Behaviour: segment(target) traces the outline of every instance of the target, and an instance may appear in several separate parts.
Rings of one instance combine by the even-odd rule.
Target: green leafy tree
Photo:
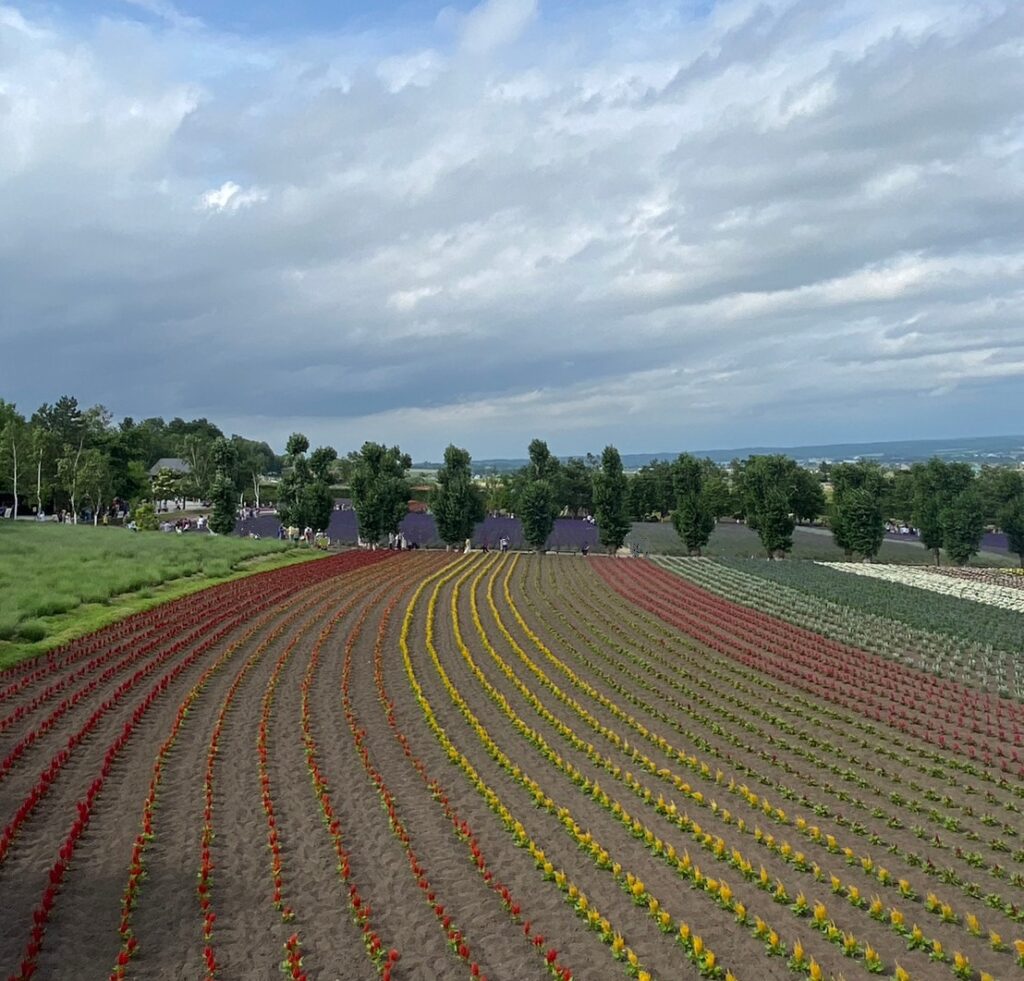
[[[952,561],[959,565],[963,565],[978,551],[984,530],[984,519],[982,502],[976,488],[969,486],[949,501],[940,514],[943,536],[943,546]]]
[[[525,541],[537,551],[543,551],[554,526],[554,520],[560,509],[556,496],[555,486],[560,476],[559,460],[552,456],[545,441],[535,438],[528,446],[529,462],[518,476],[518,489],[515,495],[515,506],[522,523]]]
[[[135,522],[136,528],[140,531],[156,531],[159,526],[159,522],[154,505],[150,502],[142,502],[135,507],[132,511],[131,520]]]
[[[216,470],[214,455],[214,447],[218,439],[223,438],[217,429],[218,436],[213,436],[204,431],[189,431],[178,442],[178,456],[189,464],[190,472],[181,479],[183,493],[197,500],[207,500],[210,496],[212,480]]]
[[[673,470],[676,506],[672,513],[673,525],[690,553],[699,555],[708,542],[716,524],[716,517],[714,491],[702,463],[690,454],[681,454],[675,463]]]
[[[313,479],[306,489],[304,497],[308,526],[316,530],[325,531],[329,524],[334,501],[330,490],[332,465],[337,459],[337,453],[333,447],[318,447],[310,456],[310,469]]]
[[[793,481],[789,499],[790,507],[794,517],[797,521],[812,522],[825,513],[826,509],[826,504],[824,492],[821,482],[817,474],[804,468],[797,466],[793,473]]]
[[[914,518],[914,475],[910,469],[901,469],[895,471],[887,483],[883,503],[883,511],[886,517],[897,521],[908,526],[913,524]]]
[[[884,539],[885,527],[884,506],[887,483],[884,473],[875,462],[863,462],[835,464],[831,469],[833,496],[830,512],[831,531],[836,544],[850,556],[857,553],[870,560],[877,555]]]
[[[236,487],[231,475],[237,459],[236,448],[226,440],[222,438],[215,441],[212,452],[215,469],[215,474],[210,487],[210,498],[214,508],[209,521],[211,531],[219,535],[229,535],[234,531],[236,520]]]
[[[282,479],[279,491],[278,511],[283,523],[301,528],[326,529],[333,504],[330,492],[330,466],[337,457],[336,451],[331,447],[318,447],[308,458],[309,441],[303,434],[295,433],[289,438],[286,449],[289,468]]]
[[[744,463],[739,478],[739,489],[742,511],[749,526],[758,533],[769,560],[792,549],[792,536],[795,525],[792,501],[796,487],[798,466],[794,460],[783,455],[750,456]]]
[[[232,467],[234,481],[236,489],[245,488],[255,506],[260,508],[261,500],[262,475],[271,473],[276,463],[276,455],[267,443],[249,440],[237,435],[233,435],[230,442],[235,451],[235,461]]]
[[[999,516],[999,522],[1000,526],[1008,538],[1008,550],[1019,557],[1020,566],[1024,569],[1024,492],[1004,506]]]
[[[18,412],[14,403],[7,403],[0,399],[0,466],[4,475],[5,485],[11,488],[13,499],[12,517],[18,518],[20,481],[26,465],[31,455],[30,431],[24,416]]]
[[[768,489],[756,515],[756,529],[769,558],[791,551],[793,543],[792,537],[795,523],[791,513],[789,499],[782,489],[774,487]]]
[[[658,517],[653,482],[649,475],[641,471],[628,478],[628,501],[630,517],[635,521],[642,522]]]
[[[609,444],[602,452],[600,466],[593,474],[593,496],[594,512],[600,541],[611,553],[621,548],[631,528],[629,513],[629,490],[619,451]]]
[[[553,529],[557,507],[554,501],[549,482],[542,480],[529,482],[519,497],[518,512],[523,528],[524,540],[538,552],[542,552]]]
[[[482,520],[485,514],[483,495],[472,480],[471,459],[469,451],[449,444],[444,453],[444,464],[437,472],[437,486],[431,491],[430,502],[441,540],[448,546],[459,545],[471,538],[476,523]]]
[[[486,507],[488,511],[509,513],[514,511],[514,501],[513,476],[509,474],[492,474],[485,476],[485,485]]]
[[[593,487],[594,467],[581,457],[571,457],[561,467],[559,503],[566,508],[573,517],[578,517],[584,513],[590,513],[594,510]]]
[[[972,468],[967,464],[946,462],[936,457],[924,463],[914,464],[911,469],[914,489],[913,521],[918,529],[923,547],[934,552],[936,564],[940,564],[941,550],[945,543],[947,527],[954,528],[959,522],[944,520],[944,513],[958,495],[972,486],[974,476]]]
[[[162,468],[152,480],[151,493],[153,501],[164,503],[169,500],[177,501],[181,493],[181,482],[178,474],[167,468]]]
[[[100,513],[105,505],[109,504],[112,494],[113,474],[109,455],[102,449],[94,447],[84,451],[79,474],[79,482],[92,508],[92,518],[94,526],[99,523]]]
[[[410,490],[407,473],[412,463],[410,456],[401,452],[398,446],[387,447],[373,442],[366,442],[358,453],[350,454],[352,469],[350,484],[360,537],[370,543],[375,544],[388,534],[397,533],[400,523],[407,513]]]

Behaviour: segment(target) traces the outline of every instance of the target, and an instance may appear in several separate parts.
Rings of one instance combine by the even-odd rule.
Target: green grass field
[[[732,521],[722,521],[716,527],[704,554],[716,558],[737,559],[766,558],[757,534],[746,526]],[[686,550],[670,522],[658,523],[634,523],[626,544],[636,544],[642,552],[649,554],[686,555]],[[791,558],[827,561],[842,561],[846,556],[833,542],[831,534],[825,529],[798,526],[794,532]],[[878,561],[899,564],[929,564],[933,561],[931,553],[915,542],[887,542],[883,544]],[[1014,558],[985,551],[974,557],[970,564],[982,566],[1011,566],[1017,564]]]
[[[0,667],[35,654],[130,614],[223,580],[322,555],[281,542],[191,534],[132,533],[123,529],[0,521]]]

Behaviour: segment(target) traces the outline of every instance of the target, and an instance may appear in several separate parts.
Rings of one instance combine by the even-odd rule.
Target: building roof
[[[165,469],[179,475],[191,473],[191,467],[186,461],[179,458],[161,458],[148,471],[149,476],[156,477],[160,471]]]

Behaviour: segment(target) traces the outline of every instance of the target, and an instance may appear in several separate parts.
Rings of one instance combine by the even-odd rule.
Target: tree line
[[[441,541],[460,546],[488,511],[517,515],[530,547],[543,548],[558,516],[594,516],[601,544],[612,551],[623,546],[633,521],[671,520],[688,552],[700,555],[720,518],[733,517],[756,531],[769,558],[790,552],[797,523],[823,520],[845,554],[871,560],[878,555],[890,521],[916,528],[924,547],[961,564],[977,552],[986,527],[1001,527],[1024,565],[1024,473],[1007,467],[981,467],[935,459],[890,473],[871,461],[831,464],[812,472],[785,455],[753,455],[725,466],[686,453],[671,461],[656,460],[631,475],[625,474],[617,448],[608,445],[600,455],[559,460],[539,438],[528,446],[528,462],[515,472],[475,479],[468,450],[449,445],[429,498]],[[73,396],[63,396],[26,417],[0,398],[0,491],[13,497],[15,514],[23,502],[40,513],[66,507],[76,518],[87,505],[94,519],[114,502],[133,505],[145,524],[155,524],[151,502],[180,495],[211,502],[213,530],[230,532],[240,502],[260,503],[261,477],[279,473],[278,510],[283,524],[326,530],[338,483],[350,489],[361,538],[371,543],[397,532],[412,493],[411,458],[398,447],[367,442],[342,458],[332,446],[313,449],[304,434],[292,434],[281,457],[266,443],[226,434],[208,420],[124,419],[116,425],[105,406],[81,407]],[[166,456],[186,461],[188,474],[161,472],[153,482],[147,473],[153,462]]]
[[[28,417],[0,398],[0,491],[10,495],[15,512],[53,513],[66,508],[76,521],[86,506],[96,520],[114,501],[126,504],[148,499],[152,491],[148,470],[160,458],[180,458],[188,464],[189,474],[172,476],[166,499],[183,494],[198,500],[211,500],[215,487],[222,492],[228,481],[237,498],[248,491],[258,499],[260,476],[280,472],[283,460],[265,443],[226,433],[205,418],[195,420],[148,418],[138,422],[128,416],[115,426],[111,412],[101,404],[85,408],[73,396],[63,396],[52,404],[44,403]]]

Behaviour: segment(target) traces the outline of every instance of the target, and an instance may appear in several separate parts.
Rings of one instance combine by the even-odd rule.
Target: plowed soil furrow
[[[620,896],[597,869],[580,864],[576,850],[564,841],[557,819],[537,808],[528,793],[479,748],[475,734],[452,704],[437,676],[426,649],[424,611],[422,605],[417,610],[410,647],[415,675],[445,731],[472,762],[474,768],[524,826],[528,834],[542,845],[556,867],[571,869],[573,879],[601,911],[605,910],[609,901],[620,902]],[[486,827],[494,818],[466,780],[463,770],[453,766],[432,735],[428,731],[423,739],[422,758],[430,770],[441,773],[441,779],[450,786],[461,808],[478,827]],[[401,718],[422,718],[421,710],[411,691],[406,673],[397,658],[385,675],[387,686],[395,701],[396,711]],[[458,655],[449,625],[436,625],[434,641],[443,664],[450,665]],[[552,883],[543,881],[535,868],[531,873],[534,891],[560,901],[560,895]],[[607,953],[598,963],[607,969],[612,964]],[[528,854],[523,852],[525,865],[533,866]],[[620,926],[631,940],[626,924]]]
[[[126,713],[110,711],[70,756],[45,796],[18,831],[0,870],[0,886],[5,896],[5,915],[2,919],[2,964],[12,971],[19,962],[30,930],[32,908],[38,903],[46,883],[47,871],[57,857],[57,850],[76,815],[76,807],[99,774],[110,744],[124,729]],[[180,696],[203,670],[209,651],[180,674],[160,694],[126,744],[125,757],[118,760],[110,775],[110,785],[98,800],[97,811],[116,814],[123,800],[142,801],[148,782],[144,761],[151,759],[161,741],[168,713],[173,714]],[[4,801],[8,792],[19,794],[8,802],[12,812],[39,774],[21,776],[4,787]],[[167,665],[124,701],[129,711],[142,703],[146,695],[174,665]],[[109,879],[97,877],[97,890],[107,899],[113,898],[113,921],[116,926],[117,902],[122,884],[115,875]],[[136,814],[133,807],[127,817],[129,841],[135,832]],[[182,651],[176,663],[180,663],[201,646],[202,641]],[[223,642],[245,630],[242,618]],[[78,859],[78,867],[73,867],[69,876],[88,867],[83,859]],[[122,791],[116,789],[120,781],[131,781]],[[127,851],[120,851],[122,863]],[[80,844],[85,847],[89,835]]]
[[[986,800],[975,805],[967,798],[956,802],[948,793],[960,794],[961,786],[955,779],[944,781],[932,771],[907,773],[908,758],[901,755],[887,768],[874,762],[884,746],[859,736],[852,721],[845,726],[832,723],[832,711],[801,696],[799,708],[794,708],[770,680],[753,683],[733,666],[718,664],[706,652],[695,657],[693,649],[678,649],[680,663],[704,666],[687,678],[717,701],[718,711],[742,723],[744,738],[752,740],[764,768],[784,770],[783,779],[795,779],[807,786],[821,785],[816,799],[840,800],[840,809],[883,818],[883,824],[895,813],[906,826],[931,828],[929,835],[917,832],[916,841],[935,845],[934,863],[951,864],[969,879],[980,874],[963,859],[968,852],[987,856],[989,870],[1017,865],[1019,856],[996,850],[989,842],[1012,842],[1020,839],[1021,811],[1006,809],[1011,802],[988,789],[975,791]],[[1011,899],[1016,888],[1004,871],[996,879],[991,872],[981,871],[998,887],[1005,883]],[[956,809],[957,830],[945,823],[950,809]],[[643,657],[656,663],[660,656],[647,646]],[[945,817],[930,803],[942,801]],[[915,797],[925,805],[911,810]],[[702,700],[700,711],[709,710]],[[945,848],[934,837],[938,833]],[[734,746],[742,741],[732,738]]]
[[[335,631],[321,657],[321,665],[309,703],[316,742],[326,752],[320,763],[342,825],[344,842],[350,854],[352,876],[372,910],[375,927],[387,943],[399,943],[402,952],[401,977],[426,979],[446,970],[455,962],[411,874],[405,853],[388,826],[387,817],[358,756],[342,712],[341,689],[344,644],[356,625],[353,621],[345,631]]]
[[[401,608],[395,615],[387,638],[375,653],[379,665],[378,710],[385,713],[385,726],[392,720],[395,726],[390,738],[391,749],[381,751],[381,758],[387,760],[387,770],[406,767],[414,774],[429,802],[428,808],[439,816],[443,830],[458,840],[464,862],[477,854],[468,848],[471,844],[480,849],[479,856],[491,878],[488,888],[491,904],[502,898],[497,928],[503,938],[510,930],[515,938],[508,965],[514,964],[516,977],[532,977],[529,963],[523,963],[524,950],[533,951],[533,962],[544,951],[536,949],[521,928],[528,922],[540,935],[557,938],[558,963],[579,969],[603,959],[606,954],[598,937],[584,926],[560,898],[534,888],[532,863],[521,849],[515,848],[508,835],[495,821],[492,811],[471,808],[472,798],[452,804],[447,782],[442,784],[437,775],[427,767],[419,751],[420,744],[427,744],[430,735],[420,732],[415,717],[408,723],[394,711],[394,700],[384,681],[386,659],[393,660],[400,656],[398,638]],[[384,737],[387,729],[370,728],[374,745]],[[484,947],[490,956],[494,941],[488,937]],[[420,827],[422,804],[417,811],[415,826]],[[472,922],[468,929],[471,936],[477,933]],[[467,820],[470,813],[474,813],[474,823]],[[440,775],[450,776],[445,768]]]
[[[646,873],[652,893],[662,898],[665,905],[671,907],[667,899],[680,885],[673,874],[649,865],[646,850],[623,827],[589,798],[582,796],[569,778],[550,765],[535,747],[520,735],[492,701],[478,690],[479,686],[466,667],[455,646],[445,662],[453,684],[469,700],[477,717],[500,747],[536,779],[557,804],[567,806],[579,824],[590,830],[624,868]],[[623,911],[620,888],[610,874],[586,867],[570,849],[575,849],[575,843],[555,817],[554,827],[549,826],[537,838],[553,851],[564,849],[566,867],[587,875],[591,885],[588,891],[599,907],[616,909],[631,935],[630,944],[643,962],[654,967],[659,976],[680,972],[684,975],[691,969],[672,936],[662,933],[644,911],[632,906]],[[463,637],[477,661],[487,655],[473,639],[472,616],[467,588],[459,594],[459,622],[464,625]],[[477,766],[486,756],[478,741],[467,751]],[[554,816],[545,811],[545,825]]]
[[[933,888],[937,893],[946,894],[953,906],[961,911],[961,917],[973,912],[983,924],[992,924],[1001,929],[1007,924],[998,922],[994,913],[981,902],[955,892],[933,881],[929,883],[916,866],[901,862],[898,856],[872,848],[859,837],[851,833],[849,827],[833,825],[825,818],[816,815],[809,808],[807,815],[809,820],[821,826],[822,832],[831,831],[840,839],[857,846],[862,851],[874,853],[879,865],[884,864],[891,874],[894,882],[903,876],[916,883],[920,890]],[[931,917],[923,911],[915,912],[914,904],[896,895],[890,890],[886,897],[889,902],[906,912],[908,918],[919,918],[929,935],[941,940],[948,949],[961,949],[970,954],[973,963],[989,965],[996,971],[1006,966],[1007,956],[1000,958],[991,951],[984,938],[973,938],[964,928],[940,923],[937,917]],[[796,848],[808,850],[808,854],[827,869],[831,867],[845,879],[855,884],[869,897],[875,889],[886,895],[886,891],[870,877],[859,878],[860,868],[853,872],[843,863],[822,849],[817,851],[790,828],[788,835]],[[710,759],[713,765],[723,765],[728,778],[730,757],[740,764],[745,764],[765,770],[764,759],[730,745],[717,745],[722,754],[715,758],[708,757],[707,748],[719,743],[712,728],[701,731],[701,746],[692,750],[699,755]],[[629,704],[629,708],[655,732],[664,730],[663,719],[643,710],[643,698]],[[713,781],[706,779],[702,782],[692,774],[686,778],[711,798],[717,793],[720,801],[724,796],[720,787],[716,788]],[[744,850],[771,869],[778,870],[778,865],[773,866],[764,856],[766,851],[759,847],[748,837]],[[584,658],[573,661],[573,668],[593,683],[599,684],[601,679],[589,674],[587,662]],[[639,691],[650,700],[650,693],[635,687],[635,681],[623,675],[617,678],[615,684],[624,686],[626,691]],[[586,608],[570,607],[572,618],[578,622],[586,622],[588,614]],[[813,803],[814,790],[805,783],[789,781],[803,795],[811,794],[810,802]],[[876,822],[879,832],[899,839],[898,831],[886,827],[884,822]],[[900,843],[908,852],[917,841],[904,834]],[[873,933],[871,924],[864,924],[859,927],[862,934]],[[786,831],[767,825],[781,840]],[[658,757],[657,747],[647,746],[650,756]],[[880,940],[874,945],[881,950],[884,946]],[[552,596],[551,590],[544,590],[544,597]],[[664,701],[653,700],[653,704],[666,705]],[[908,957],[905,953],[900,963],[907,963]],[[682,741],[677,735],[673,742],[678,745]],[[794,873],[789,869],[789,879],[793,881]],[[866,825],[870,828],[871,818],[869,814]],[[834,898],[828,908],[835,909]],[[810,899],[812,890],[804,889]],[[897,947],[892,956],[896,957],[899,952]],[[869,837],[872,833],[869,829],[865,834]],[[788,777],[783,772],[782,781]]]
[[[147,874],[133,918],[133,927],[140,949],[132,965],[131,977],[157,978],[198,977],[203,973],[203,920],[196,891],[197,871],[201,862],[201,833],[203,825],[203,797],[196,778],[204,771],[212,726],[229,688],[249,658],[258,655],[263,661],[299,630],[308,630],[334,601],[330,584],[308,588],[297,594],[267,617],[265,624],[234,653],[194,706],[165,769],[155,825],[156,837],[147,852]],[[226,815],[216,846],[230,851],[232,839],[239,831]],[[241,761],[218,758],[218,765],[233,769],[253,766],[253,759]],[[245,894],[262,897],[263,877],[245,889]],[[218,899],[223,882],[215,869],[214,885]],[[266,640],[278,630],[285,630],[282,637],[268,645]],[[218,909],[218,926],[229,922],[222,910]],[[258,806],[250,791],[246,797]],[[128,865],[122,857],[122,870]]]
[[[498,896],[475,871],[468,846],[456,836],[451,820],[447,818],[389,731],[377,693],[373,676],[374,651],[386,608],[408,599],[415,581],[386,597],[363,626],[360,638],[352,652],[351,685],[356,726],[365,729],[368,754],[395,799],[398,816],[410,834],[410,842],[435,895],[435,902],[443,905],[465,937],[473,959],[489,977],[501,977],[501,970],[513,970],[517,978],[540,980],[551,976],[542,958],[537,956],[519,926],[511,921]],[[397,650],[397,632],[401,621],[388,614],[382,646],[390,654]]]
[[[496,877],[507,883],[519,901],[521,917],[532,929],[555,943],[577,979],[599,979],[608,977],[616,970],[606,946],[594,932],[586,930],[551,883],[543,881],[528,851],[515,847],[511,836],[485,802],[466,782],[465,775],[454,766],[424,723],[421,709],[413,697],[399,652],[393,651],[383,658],[382,671],[383,683],[402,729],[408,739],[411,752],[440,783],[461,817],[473,831]],[[424,613],[422,603],[416,608],[410,644],[415,651],[418,671],[427,671],[429,664],[421,664],[419,655],[424,651]],[[521,800],[518,817],[531,828],[538,821],[532,803]],[[487,777],[497,790],[504,778],[501,772],[493,769],[487,762]],[[577,883],[590,895],[585,877],[574,873]],[[556,840],[552,854],[563,851]],[[513,786],[512,793],[518,797],[520,790]],[[503,789],[502,799],[511,807]],[[512,976],[499,971],[498,978]]]
[[[842,929],[860,938],[874,933],[874,925],[863,911],[835,907],[827,882],[820,882],[810,875],[802,875],[773,851],[759,848],[751,837],[745,841],[726,824],[717,824],[713,810],[701,811],[684,797],[680,803],[695,816],[704,827],[725,838],[730,848],[739,846],[746,857],[765,870],[769,883],[783,882],[791,898],[802,891],[810,909],[818,902],[830,904],[831,918]],[[710,848],[697,853],[692,839],[688,844],[708,874],[728,881],[734,894],[742,900],[751,915],[759,915],[778,929],[788,941],[799,939],[806,949],[813,950],[821,965],[829,970],[843,970],[839,952],[823,946],[804,920],[793,916],[784,905],[772,904],[772,895],[747,883],[724,861],[716,861]],[[649,802],[644,806],[643,799],[621,782],[613,786],[606,777],[605,789],[667,842],[677,843],[678,830]],[[658,775],[641,770],[638,780],[655,799],[661,793],[668,801],[675,797],[671,780],[686,775],[691,785],[701,783],[681,769],[674,755],[661,754],[655,746],[641,746],[642,751],[651,750],[659,770]],[[884,935],[871,941],[884,959],[898,957],[902,950],[898,943],[888,944]],[[709,778],[702,790],[711,801],[722,788]],[[626,754],[621,761],[623,767],[636,766],[636,761]],[[598,704],[587,705],[587,710],[597,714]],[[609,689],[612,696],[621,698],[621,691]],[[695,747],[683,745],[684,751],[691,752]]]
[[[296,651],[281,678],[275,698],[269,742],[269,771],[276,819],[284,855],[283,903],[294,911],[295,919],[288,924],[286,933],[297,932],[303,941],[303,962],[312,977],[355,979],[373,978],[378,973],[362,949],[362,938],[350,915],[345,887],[339,878],[331,845],[324,833],[321,814],[307,775],[301,735],[302,688],[319,631],[330,624],[334,625],[320,656],[330,663],[338,658],[338,642],[348,634],[367,608],[374,609],[395,584],[418,574],[417,567],[403,568],[404,563],[396,560],[386,565],[386,575],[366,574],[335,602],[336,612],[323,616],[309,634],[309,642]],[[264,876],[268,903],[272,886],[268,871]],[[347,751],[347,746],[323,746],[332,752]],[[318,674],[313,677],[318,686],[327,680]],[[265,865],[269,871],[270,853],[266,848]]]
[[[680,854],[688,848],[700,858],[692,840],[678,828],[666,820],[611,772],[600,766],[566,739],[563,732],[544,717],[517,692],[512,696],[506,686],[504,694],[530,727],[540,734],[557,753],[593,781],[599,782],[610,796]],[[594,731],[545,690],[540,701],[555,718],[587,743],[598,744],[597,751],[625,774],[636,766],[632,757]],[[726,870],[708,869],[708,874],[729,879],[735,893],[743,898],[752,914],[760,914],[779,928],[789,926],[788,936],[804,933],[804,944],[812,938],[799,925],[781,920],[769,899],[746,887],[738,876],[729,876]],[[694,901],[686,904],[684,919],[696,924],[705,938],[728,929],[733,915],[717,908],[709,897],[698,894],[690,896]],[[643,866],[651,870],[639,876],[646,884],[658,880],[666,883],[661,891],[649,890],[663,900],[687,884],[664,860],[641,850]],[[619,848],[636,847],[635,836],[617,821],[614,833]],[[730,941],[730,949],[755,954],[759,946],[753,938],[734,937]],[[488,604],[488,613],[484,620],[486,633],[505,639]],[[667,795],[671,793],[671,784],[658,788],[656,779],[643,774],[640,778],[654,788],[654,798],[660,789]],[[526,683],[536,694],[542,691],[534,676],[524,669],[516,671],[522,681],[534,677],[533,684]],[[511,651],[507,658],[510,668],[513,661],[522,669],[522,659]],[[711,857],[706,855],[700,864],[706,867]],[[488,583],[501,579],[503,570]],[[479,606],[486,605],[482,597]]]
[[[214,906],[217,917],[214,939],[224,976],[238,978],[268,976],[281,959],[283,941],[292,931],[273,906],[273,886],[264,813],[261,809],[256,744],[262,698],[279,656],[291,649],[281,682],[285,687],[301,683],[301,668],[320,626],[338,606],[335,598],[299,629],[290,630],[271,646],[247,677],[224,728],[219,747],[214,826],[216,835],[213,852],[215,865]],[[333,863],[328,842],[321,836],[305,841],[296,830],[282,820],[281,829],[286,895],[298,895],[303,883],[301,870],[307,860],[329,869]],[[290,794],[299,794],[316,808],[304,772],[294,770],[285,781],[279,767],[273,768],[279,779],[273,787],[274,800],[282,804]],[[345,898],[336,887],[324,896],[339,920],[345,911]]]
[[[566,840],[557,818],[536,807],[532,796],[479,748],[475,734],[451,703],[425,650],[425,620],[422,608],[418,608],[410,644],[415,674],[447,735],[471,759],[474,769],[540,845],[556,868],[566,869],[571,878],[590,899],[594,907],[609,917],[631,944],[638,929],[644,929],[643,915],[623,906],[623,898],[608,875],[581,860],[578,850]],[[429,768],[440,773],[460,805],[460,809],[481,833],[485,849],[493,847],[490,841],[508,832],[494,829],[495,817],[471,787],[462,770],[452,765],[429,731],[423,738],[422,757]],[[422,717],[420,708],[412,695],[403,666],[396,658],[385,680],[396,702],[396,710],[400,716]],[[596,981],[618,973],[606,946],[593,961],[572,964],[575,976]],[[529,870],[525,881],[532,882],[533,896],[545,905],[563,900],[553,883],[542,879],[525,849],[521,865]],[[449,665],[459,656],[447,622],[436,631],[434,641],[443,664]],[[545,921],[539,920],[535,929],[546,930]]]

